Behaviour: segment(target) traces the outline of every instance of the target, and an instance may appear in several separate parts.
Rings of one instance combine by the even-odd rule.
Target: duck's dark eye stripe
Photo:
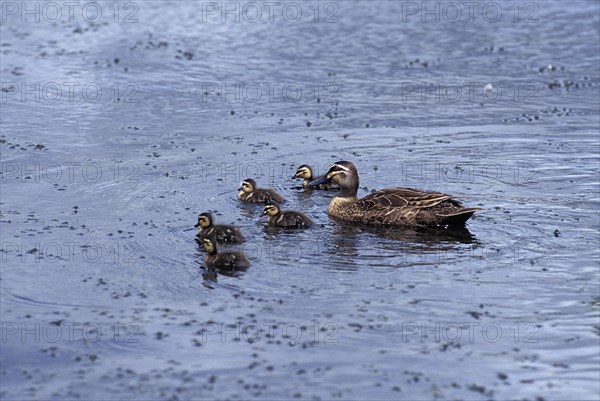
[[[331,169],[332,173],[334,171],[342,171],[346,172],[350,170],[344,166],[339,165],[335,164],[337,165],[333,165]]]

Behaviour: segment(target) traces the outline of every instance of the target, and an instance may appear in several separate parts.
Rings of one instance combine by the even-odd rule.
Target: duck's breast
[[[346,197],[334,197],[330,203],[328,210],[328,214],[334,217],[350,220],[354,219],[356,212],[353,204],[356,200],[356,198]]]

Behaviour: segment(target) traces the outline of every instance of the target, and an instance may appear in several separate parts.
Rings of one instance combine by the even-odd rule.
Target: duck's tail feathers
[[[451,226],[463,226],[470,217],[477,211],[484,210],[480,208],[466,208],[450,214],[440,215],[442,220],[443,224]]]

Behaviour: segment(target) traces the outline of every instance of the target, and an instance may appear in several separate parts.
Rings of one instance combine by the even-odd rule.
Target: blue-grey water
[[[597,399],[600,389],[599,159],[600,7],[597,1],[478,2],[473,3],[370,1],[247,3],[146,1],[73,4],[2,2],[1,38],[1,312],[0,399],[133,399],[156,400],[221,399],[411,399],[526,400]],[[409,186],[461,195],[468,206],[485,208],[468,222],[468,233],[393,231],[344,226],[328,219],[325,211],[332,193],[303,191],[290,178],[299,164],[309,163],[322,173],[336,160],[353,160],[361,174],[361,195],[386,187]],[[197,213],[212,210],[218,222],[238,224],[250,241],[235,249],[246,253],[253,266],[234,278],[203,269],[204,254],[194,240]],[[251,177],[288,198],[287,207],[309,213],[318,224],[308,231],[267,231],[260,205],[241,205],[235,198],[241,180]]]

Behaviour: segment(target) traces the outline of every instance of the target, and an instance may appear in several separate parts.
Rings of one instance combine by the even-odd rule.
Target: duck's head
[[[299,166],[294,176],[292,176],[292,179],[301,178],[309,180],[312,179],[313,175],[311,167],[305,164],[304,164],[300,166]]]
[[[213,218],[211,213],[207,212],[203,213],[202,213],[198,216],[198,220],[196,226],[194,227],[199,227],[206,228],[211,227],[213,224]]]
[[[237,190],[239,190],[245,193],[249,193],[253,192],[256,188],[256,182],[252,179],[245,179],[242,183],[240,188]]]
[[[206,238],[203,238],[202,242],[206,252],[209,254],[216,254],[217,252],[217,246],[215,238],[209,237]]]
[[[281,208],[279,204],[276,202],[268,202],[270,203],[266,204],[263,213],[265,215],[271,216],[275,216],[279,214],[281,212]]]
[[[310,186],[317,186],[323,184],[332,182],[336,184],[340,187],[340,194],[337,196],[356,196],[359,185],[359,174],[354,164],[348,161],[338,161],[332,165],[326,174],[319,179],[309,183]]]

